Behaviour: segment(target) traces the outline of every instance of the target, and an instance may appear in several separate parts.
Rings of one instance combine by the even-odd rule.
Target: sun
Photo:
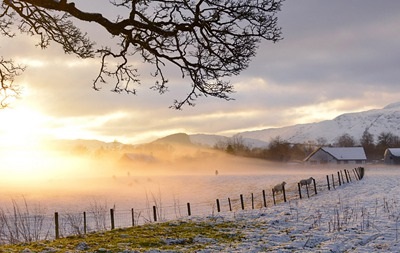
[[[0,163],[1,161],[0,175],[3,177],[36,178],[38,169],[41,165],[45,161],[42,152],[43,147],[41,146],[42,140],[45,135],[46,128],[44,126],[46,118],[40,113],[28,108],[19,107],[17,108],[9,108],[0,110],[0,117],[1,121],[0,128]]]
[[[0,117],[1,121],[0,130],[0,147],[4,149],[21,149],[32,148],[36,147],[40,145],[40,141],[46,133],[45,123],[47,120],[45,116],[36,111],[32,110],[28,108],[22,108],[14,109],[8,109],[0,110]]]

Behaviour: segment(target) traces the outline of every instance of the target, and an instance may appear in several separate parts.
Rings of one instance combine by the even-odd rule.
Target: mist
[[[79,212],[87,210],[90,206],[100,203],[105,206],[118,209],[143,208],[151,202],[157,200],[158,204],[162,203],[167,206],[182,203],[213,203],[218,198],[232,198],[237,197],[241,194],[260,193],[263,189],[269,193],[272,186],[283,181],[287,182],[289,187],[295,187],[300,179],[312,176],[323,180],[325,175],[337,169],[306,168],[303,164],[293,164],[273,163],[259,159],[246,158],[229,155],[224,152],[206,148],[182,145],[154,144],[127,149],[109,149],[102,152],[73,152],[69,149],[56,148],[32,150],[3,151],[0,160],[3,165],[0,171],[0,189],[2,193],[0,200],[2,206],[10,206],[11,201],[27,201],[29,205],[40,205],[47,212]]]

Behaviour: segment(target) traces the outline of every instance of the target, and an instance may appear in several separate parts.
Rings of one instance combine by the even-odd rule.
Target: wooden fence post
[[[346,177],[347,183],[351,182],[349,180],[349,179],[346,168],[345,171],[344,169]]]
[[[155,222],[157,222],[157,215],[156,206],[153,206],[153,217]]]
[[[285,186],[286,185],[282,184],[282,189],[284,200],[284,202],[287,202],[286,195]]]
[[[316,181],[313,177],[313,182],[315,195],[317,195],[317,189],[316,185]]]
[[[187,203],[188,216],[191,216],[191,210],[190,203]]]
[[[274,205],[276,205],[275,193],[273,189],[272,192],[272,193]]]
[[[252,208],[253,210],[254,208],[254,196],[252,192],[251,194]]]
[[[340,172],[339,171],[337,172],[339,181],[339,186],[343,185],[342,184],[341,181]]]
[[[359,167],[356,169],[358,169],[360,177],[360,180],[363,179],[363,178],[365,174],[365,168],[363,167]]]
[[[353,171],[357,180],[360,180],[360,177],[356,168],[354,168]]]
[[[345,183],[343,175],[343,171],[341,169],[340,172],[342,180],[342,184],[346,184]]]
[[[335,190],[335,183],[334,178],[334,174],[332,174],[332,185]]]
[[[217,207],[217,211],[220,212],[221,211],[220,208],[220,204],[219,199],[216,199]]]
[[[352,179],[350,171],[347,170],[350,182],[352,182]]]
[[[111,230],[114,230],[115,228],[114,212],[114,209],[110,209],[110,213],[111,223]]]
[[[299,198],[302,199],[301,188],[301,186],[299,182],[298,185]]]
[[[244,210],[244,201],[243,196],[244,195],[240,194],[241,204],[242,210]]]
[[[84,234],[88,233],[87,232],[87,223],[86,212],[83,212],[83,221],[84,225],[83,223],[84,227]]]
[[[267,207],[266,196],[265,190],[262,191],[263,197],[263,202],[265,209]]]
[[[228,198],[229,208],[230,211],[232,211],[232,207],[230,198]]]
[[[132,227],[135,226],[135,221],[134,208],[131,208],[131,213]]]
[[[329,179],[329,175],[326,175],[327,182],[328,190],[330,190],[330,184]]]
[[[60,238],[59,233],[59,217],[58,212],[55,212],[55,217],[54,215],[55,219],[55,238],[58,239]]]

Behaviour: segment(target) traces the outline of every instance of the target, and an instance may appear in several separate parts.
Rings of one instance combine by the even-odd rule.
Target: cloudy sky
[[[390,103],[400,101],[400,0],[340,0],[332,1],[310,0],[286,0],[278,16],[284,39],[276,44],[266,41],[261,44],[257,54],[246,71],[231,79],[236,89],[233,102],[212,98],[200,98],[195,107],[186,107],[181,111],[170,109],[174,99],[186,94],[190,86],[179,78],[173,77],[169,93],[162,95],[150,90],[151,80],[144,79],[136,96],[109,92],[112,87],[105,85],[99,93],[90,88],[100,66],[98,59],[80,60],[70,55],[64,55],[60,47],[54,44],[44,51],[35,47],[38,38],[21,36],[14,39],[0,38],[0,55],[25,64],[29,67],[17,81],[24,87],[23,96],[9,109],[0,111],[1,122],[0,131],[2,143],[33,143],[44,137],[49,138],[116,140],[127,143],[139,143],[153,140],[176,132],[217,134],[229,136],[237,132],[321,121],[333,118],[343,113],[380,108]],[[95,34],[99,44],[109,41],[107,35],[92,25],[88,34]],[[98,5],[99,0],[88,0],[89,5],[94,2]]]

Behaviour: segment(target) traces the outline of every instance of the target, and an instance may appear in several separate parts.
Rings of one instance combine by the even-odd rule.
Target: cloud
[[[173,132],[230,134],[244,130],[283,126],[333,118],[341,113],[382,107],[399,99],[400,92],[398,67],[400,63],[400,35],[397,31],[400,20],[400,1],[393,0],[382,3],[377,1],[351,1],[285,0],[278,22],[282,29],[284,39],[278,43],[262,42],[255,57],[247,70],[229,80],[235,85],[236,93],[232,94],[233,101],[201,97],[196,102],[196,107],[187,107],[182,111],[176,111],[168,108],[175,99],[183,98],[190,92],[191,84],[187,79],[182,79],[179,70],[168,67],[167,72],[171,91],[162,96],[148,88],[156,81],[149,76],[154,66],[142,64],[139,59],[134,58],[134,64],[138,67],[142,80],[137,96],[109,92],[113,84],[104,85],[99,93],[91,88],[100,66],[99,59],[80,60],[71,55],[64,55],[61,48],[53,43],[49,48],[43,51],[34,47],[37,38],[22,36],[12,39],[1,38],[0,48],[4,57],[16,58],[30,67],[18,80],[26,85],[26,91],[22,99],[24,103],[50,117],[53,123],[50,127],[56,135],[68,131],[70,138],[88,136],[95,138],[128,140],[133,142],[154,139]],[[99,46],[109,43],[110,38],[104,30],[92,24],[78,23],[88,29],[89,35]],[[91,3],[79,1],[89,11]],[[112,16],[115,10],[107,9],[107,15]]]

